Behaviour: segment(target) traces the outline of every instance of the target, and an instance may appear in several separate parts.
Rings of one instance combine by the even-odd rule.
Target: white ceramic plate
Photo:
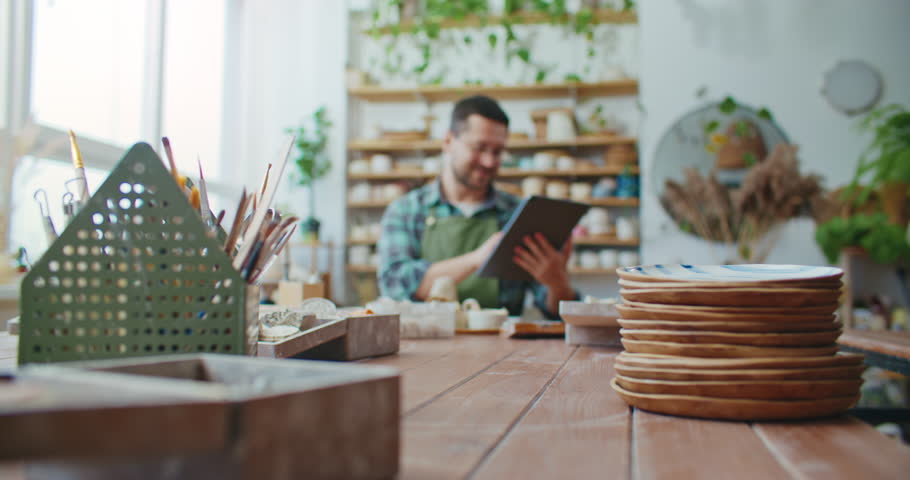
[[[643,266],[622,267],[617,270],[621,278],[637,281],[690,282],[800,282],[838,279],[844,274],[840,268],[820,266],[785,265],[763,264],[731,265],[656,264]]]

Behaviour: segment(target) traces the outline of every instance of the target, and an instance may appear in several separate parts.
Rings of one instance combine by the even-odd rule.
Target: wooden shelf
[[[598,177],[615,175],[619,175],[624,172],[626,167],[618,167],[606,166],[604,167],[590,168],[567,170],[550,169],[548,170],[532,170],[512,168],[501,168],[497,175],[498,178],[507,178],[537,176],[566,177]],[[629,173],[636,175],[640,172],[638,166],[629,166]]]
[[[372,265],[360,265],[348,264],[346,267],[346,271],[354,273],[375,273],[378,269]]]
[[[507,144],[507,148],[511,150],[557,148],[602,147],[618,144],[634,144],[638,140],[634,137],[618,136],[582,136],[568,141],[554,142],[538,139],[512,139]],[[379,139],[361,139],[348,142],[348,150],[355,151],[399,152],[420,151],[440,151],[442,144],[441,140],[432,139],[402,142]]]
[[[545,170],[531,170],[512,168],[501,168],[496,178],[521,178],[531,176],[564,177],[597,177],[619,175],[625,173],[626,167],[617,167],[608,166],[603,167],[567,170],[559,170],[555,169]],[[436,178],[439,173],[433,173],[409,170],[385,172],[383,173],[352,173],[347,176],[351,180],[427,180]],[[597,199],[598,203],[602,200],[604,205],[622,205],[637,206],[637,199],[621,199],[607,198],[605,199]],[[629,166],[629,174],[639,175],[639,166]]]
[[[439,22],[440,28],[462,28],[501,25],[504,20],[508,20],[512,25],[553,23],[553,18],[549,15],[538,12],[528,12],[520,11],[507,16],[497,16],[491,15],[482,17],[475,15],[468,15],[461,19],[444,19]],[[598,9],[594,11],[595,23],[632,24],[638,23],[637,13],[633,11],[625,11],[610,9]],[[378,31],[383,34],[390,34],[395,29],[400,32],[412,32],[417,25],[414,21],[404,21],[392,26],[379,27]],[[568,25],[569,19],[567,15],[561,22]],[[366,29],[364,33],[372,33],[372,29]]]
[[[620,207],[638,207],[640,204],[640,200],[636,198],[604,197],[606,198],[593,198],[588,200],[587,203],[593,206]]]
[[[425,101],[429,102],[452,101],[474,94],[484,94],[500,100],[521,99],[541,99],[571,97],[594,97],[632,95],[638,94],[638,79],[621,79],[594,83],[572,82],[556,84],[506,85],[424,86],[392,89],[375,86],[352,87],[347,91],[350,95],[363,100],[374,102],[402,102]]]
[[[383,200],[378,201],[356,202],[349,202],[348,205],[349,208],[384,208],[390,205],[391,201]]]
[[[350,239],[347,241],[348,245],[373,245],[377,244],[378,240],[375,238],[372,238],[368,239],[362,239],[358,240]]]
[[[578,268],[570,268],[568,272],[572,275],[616,275],[615,269],[593,268],[589,269],[580,267]]]
[[[614,236],[610,235],[601,235],[597,236],[577,237],[573,237],[573,245],[587,245],[610,246],[639,246],[639,239],[625,240],[621,240]]]
[[[392,180],[413,179],[422,180],[435,178],[439,173],[425,172],[418,170],[393,170],[393,171],[382,173],[349,173],[348,178],[352,180]]]

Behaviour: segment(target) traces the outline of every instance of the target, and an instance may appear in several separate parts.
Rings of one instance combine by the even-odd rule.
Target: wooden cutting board
[[[659,342],[673,342],[691,344],[723,344],[757,346],[786,347],[814,347],[834,344],[841,332],[840,330],[824,332],[757,333],[745,332],[680,331],[676,330],[639,330],[622,328],[619,333],[626,339]]]
[[[653,289],[636,289],[632,290],[623,288],[619,291],[623,300],[677,305],[706,306],[757,307],[773,305],[780,307],[799,307],[829,305],[836,302],[841,294],[839,290],[827,289],[793,288],[764,288],[760,289],[744,288],[719,288],[709,289],[703,288]]]
[[[860,378],[836,380],[760,380],[688,381],[675,381],[631,378],[616,374],[616,383],[624,389],[634,393],[649,394],[685,395],[721,398],[731,398],[761,400],[809,400],[858,395],[863,382]]]
[[[671,342],[641,341],[623,338],[622,343],[626,350],[633,353],[648,353],[689,357],[730,358],[781,357],[799,357],[832,355],[836,353],[839,348],[835,345],[820,347],[766,347],[724,344],[691,344]]]
[[[859,378],[865,369],[865,366],[853,366],[818,368],[766,369],[745,369],[739,370],[731,369],[727,370],[719,369],[677,369],[673,368],[665,369],[654,367],[630,367],[617,362],[614,366],[616,372],[626,377],[631,378],[659,380],[692,381],[761,380],[825,380],[854,379]]]
[[[614,390],[628,404],[641,409],[658,413],[713,419],[740,420],[749,421],[816,418],[841,414],[854,405],[858,399],[858,395],[812,400],[768,400],[722,399],[696,396],[643,394],[631,392],[619,386],[615,379],[610,383]]]
[[[792,369],[861,366],[864,359],[863,355],[850,353],[841,353],[812,357],[784,358],[690,358],[674,356],[621,352],[615,359],[616,364],[632,367],[666,369],[728,370],[777,369]]]
[[[781,322],[705,321],[690,321],[618,319],[617,323],[625,329],[654,330],[738,332],[771,333],[796,332],[816,332],[835,331],[842,329],[842,324],[831,320],[815,322],[801,322],[797,323]]]
[[[797,307],[791,306],[783,306],[772,304],[774,306],[721,306],[699,305],[684,305],[634,301],[630,299],[617,306],[617,310],[622,305],[644,309],[662,311],[680,311],[702,313],[728,313],[746,315],[756,314],[771,317],[780,315],[789,316],[821,315],[826,316],[832,315],[840,305],[835,301],[822,305]]]

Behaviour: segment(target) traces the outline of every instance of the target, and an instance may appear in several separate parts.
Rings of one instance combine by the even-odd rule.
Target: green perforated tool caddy
[[[258,288],[248,288],[217,240],[208,236],[204,224],[150,145],[139,142],[128,151],[111,174],[23,280],[21,294],[19,364],[200,352],[253,354],[258,336]]]

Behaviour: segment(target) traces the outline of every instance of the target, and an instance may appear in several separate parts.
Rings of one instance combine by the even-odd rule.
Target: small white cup
[[[573,170],[575,167],[575,159],[569,156],[564,155],[559,157],[556,161],[556,169],[564,171]]]
[[[349,191],[349,200],[353,202],[366,202],[371,200],[372,189],[369,183],[364,182],[360,182],[352,186]]]
[[[351,264],[358,265],[364,265],[369,264],[371,259],[370,253],[370,247],[365,245],[357,245],[349,247],[349,260]]]
[[[367,160],[361,159],[357,159],[350,162],[349,167],[350,173],[358,174],[362,174],[370,172],[370,164]]]
[[[616,220],[616,232],[618,240],[631,240],[637,238],[637,221],[631,217],[618,217]]]
[[[545,182],[543,178],[539,177],[527,177],[521,182],[522,196],[543,195],[545,190]]]
[[[583,202],[589,200],[591,196],[592,192],[592,185],[588,183],[582,182],[575,182],[570,185],[570,198],[575,201]]]

